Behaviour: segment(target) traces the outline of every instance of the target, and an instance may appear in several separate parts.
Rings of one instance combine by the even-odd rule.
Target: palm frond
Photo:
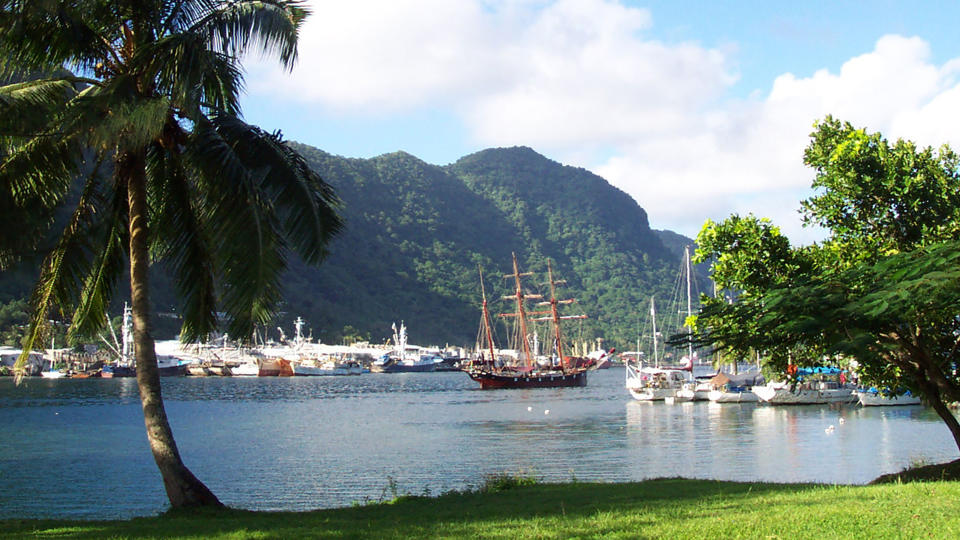
[[[17,148],[0,163],[0,186],[4,186],[15,200],[23,203],[36,201],[48,209],[59,204],[79,170],[82,159],[82,147],[76,139],[70,137],[59,139],[53,137],[44,136],[34,138]]]
[[[325,256],[327,242],[342,229],[342,221],[338,213],[340,202],[330,186],[323,181],[309,166],[303,158],[283,141],[279,134],[269,134],[230,115],[219,115],[212,119],[219,133],[230,142],[234,150],[246,167],[262,171],[259,188],[272,201],[276,214],[291,245],[307,263],[317,263]]]
[[[46,128],[51,117],[56,115],[57,110],[77,94],[71,82],[63,78],[52,78],[12,84],[0,87],[0,133],[5,137],[27,137],[37,134]]]
[[[142,50],[134,61],[143,64],[144,69],[156,83],[158,92],[171,97],[173,106],[190,118],[203,107],[228,111],[232,114],[239,114],[239,97],[243,88],[243,75],[235,59],[209,49],[205,37],[193,33],[182,33],[165,36]]]
[[[197,172],[198,192],[203,198],[202,215],[210,230],[210,237],[217,239],[212,247],[217,259],[222,285],[222,306],[231,319],[227,330],[236,337],[249,335],[255,324],[263,324],[270,320],[281,297],[279,278],[286,267],[285,246],[272,202],[260,187],[265,170],[249,167],[235,147],[236,140],[226,138],[210,122],[201,122],[196,126],[185,156]]]
[[[293,0],[239,0],[232,2],[218,3],[215,9],[194,23],[189,30],[205,36],[212,49],[223,53],[231,57],[239,57],[252,48],[259,48],[262,53],[269,54],[276,53],[284,67],[291,69],[296,60],[298,32],[303,21],[309,13],[304,2]]]
[[[184,341],[193,341],[206,338],[209,333],[216,329],[216,310],[215,265],[209,241],[203,227],[201,209],[194,206],[194,201],[203,200],[196,196],[195,189],[177,155],[166,152],[158,146],[154,146],[148,154],[148,198],[153,216],[153,233],[152,238],[155,243],[155,257],[169,263],[177,278],[174,282],[182,302],[181,314],[183,318],[180,337]]]
[[[78,337],[92,337],[101,329],[107,317],[110,303],[125,268],[124,261],[128,246],[128,237],[127,194],[123,185],[117,185],[109,209],[95,226],[98,232],[90,231],[88,235],[94,243],[90,247],[95,256],[83,284],[68,333],[68,338],[72,340]]]
[[[48,328],[48,317],[52,309],[63,311],[74,305],[79,298],[80,286],[89,270],[92,253],[88,242],[89,232],[95,220],[97,201],[97,178],[91,175],[87,180],[84,190],[67,226],[56,245],[46,257],[41,268],[41,273],[31,298],[31,316],[23,343],[23,352],[15,364],[14,369],[19,382],[24,373],[24,369],[30,353],[37,344],[41,343]]]
[[[111,3],[92,0],[75,0],[71,2],[60,2],[49,0],[1,0],[0,5],[0,58],[7,60],[0,63],[0,79],[36,71],[51,73],[65,65],[72,65],[84,70],[90,70],[101,60],[111,55],[111,48],[114,38],[110,33],[117,30],[118,25],[109,23],[115,19]]]

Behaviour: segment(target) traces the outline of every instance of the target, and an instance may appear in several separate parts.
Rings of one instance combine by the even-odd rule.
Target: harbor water
[[[526,475],[547,481],[569,480],[619,482],[677,476],[726,480],[855,484],[916,464],[955,460],[958,452],[946,427],[932,411],[923,407],[795,406],[695,403],[674,404],[634,402],[624,388],[623,369],[592,372],[585,388],[483,391],[463,373],[368,374],[348,377],[249,378],[164,378],[163,389],[168,415],[185,464],[229,506],[257,510],[305,510],[384,500],[403,494],[425,495],[480,486],[490,474]],[[135,380],[129,379],[28,380],[18,388],[7,378],[0,380],[0,518],[123,518],[156,514],[168,508],[161,481],[148,448]]]

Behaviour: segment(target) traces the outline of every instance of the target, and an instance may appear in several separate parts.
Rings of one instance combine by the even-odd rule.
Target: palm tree
[[[318,263],[326,253],[326,244],[341,228],[336,195],[279,136],[242,122],[238,100],[243,82],[238,58],[251,48],[276,55],[286,69],[295,62],[298,31],[307,12],[298,0],[72,0],[0,0],[0,81],[20,80],[0,88],[0,255],[0,265],[8,264],[37,244],[54,210],[65,206],[73,213],[45,260],[32,299],[32,317],[24,345],[25,352],[41,342],[52,311],[71,316],[70,337],[90,336],[100,328],[128,260],[138,382],[149,443],[172,507],[221,505],[217,498],[182,463],[164,409],[150,324],[148,271],[151,261],[161,261],[172,270],[181,302],[183,341],[203,338],[216,327],[218,305],[228,314],[228,331],[235,336],[250,335],[254,325],[270,320],[280,295],[280,280],[290,248],[309,263]],[[22,373],[26,352],[17,365]]]

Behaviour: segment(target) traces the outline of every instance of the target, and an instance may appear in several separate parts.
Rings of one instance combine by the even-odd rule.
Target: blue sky
[[[651,225],[694,236],[707,218],[721,219],[733,212],[771,217],[796,243],[816,240],[821,232],[801,228],[797,208],[808,192],[813,173],[802,166],[802,153],[813,122],[828,113],[891,138],[910,138],[923,144],[960,146],[956,126],[960,113],[960,52],[955,27],[960,18],[960,4],[948,2],[730,2],[591,0],[369,0],[354,2],[315,1],[301,38],[300,61],[291,74],[281,73],[269,60],[247,59],[246,120],[334,154],[366,158],[402,149],[430,163],[445,164],[486,147],[525,145],[561,163],[588,168],[635,198],[647,210]]]

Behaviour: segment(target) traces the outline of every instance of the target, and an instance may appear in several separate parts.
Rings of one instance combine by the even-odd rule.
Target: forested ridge
[[[482,150],[446,166],[432,165],[402,151],[364,160],[335,156],[306,145],[294,145],[341,199],[346,228],[331,244],[328,258],[317,268],[292,260],[284,281],[284,307],[277,324],[290,333],[292,319],[303,316],[313,337],[328,342],[359,339],[382,342],[390,336],[392,322],[404,320],[412,343],[473,346],[480,319],[480,285],[477,266],[482,267],[493,313],[513,309],[499,297],[512,292],[503,276],[511,270],[511,252],[517,253],[522,270],[536,273],[526,282],[535,288],[546,282],[546,262],[549,258],[558,277],[567,280],[559,296],[577,298],[577,304],[565,307],[565,313],[588,315],[588,319],[568,325],[569,336],[583,341],[604,338],[606,346],[626,347],[636,341],[639,318],[647,313],[652,293],[665,302],[671,295],[681,263],[683,245],[693,242],[673,232],[651,230],[644,210],[629,196],[587,170],[561,165],[525,147]],[[30,270],[19,269],[0,278],[0,303],[27,296]],[[156,311],[167,314],[176,312],[177,301],[162,270],[154,273]],[[169,318],[157,321],[161,335],[174,332]]]
[[[555,273],[566,282],[560,296],[577,298],[578,304],[566,308],[567,313],[586,313],[590,319],[570,324],[569,335],[587,341],[601,336],[610,345],[624,346],[635,341],[639,315],[646,312],[650,294],[669,297],[679,268],[682,250],[665,246],[660,233],[650,229],[645,212],[632,198],[587,170],[561,165],[523,147],[483,150],[445,166],[434,166],[401,151],[368,160],[341,158],[304,145],[297,148],[343,199],[347,229],[331,246],[331,255],[318,270],[297,268],[287,295],[290,313],[303,313],[325,338],[349,325],[377,341],[388,337],[391,321],[405,319],[413,342],[473,345],[479,324],[480,286],[477,266],[482,267],[493,313],[513,309],[499,298],[511,291],[503,277],[511,268],[511,253],[516,251],[522,270],[536,273],[527,282],[543,291],[547,259],[552,260]]]

